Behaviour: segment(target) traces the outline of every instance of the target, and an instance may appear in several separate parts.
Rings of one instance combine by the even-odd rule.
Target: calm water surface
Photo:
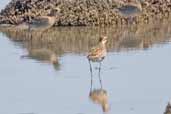
[[[105,34],[108,36],[109,40],[107,44],[108,54],[102,64],[101,77],[102,77],[103,89],[107,91],[108,99],[110,107],[108,114],[163,114],[163,113],[168,102],[171,98],[171,85],[170,87],[171,73],[170,71],[171,65],[170,57],[171,59],[171,46],[170,42],[171,36],[171,29],[167,22],[155,25],[155,24],[150,25],[118,28],[105,28],[101,29],[97,28],[86,28],[82,27],[70,28],[57,28],[51,29],[45,32],[28,33],[28,32],[9,30],[1,30],[0,35],[0,88],[1,92],[0,97],[0,114],[20,114],[24,113],[43,114],[103,114],[101,106],[92,102],[89,97],[90,83],[90,76],[89,65],[86,56],[88,49],[96,43],[100,35]],[[45,49],[57,55],[59,59],[59,64],[54,65],[48,62],[48,58],[44,60],[40,57],[34,57],[30,54],[36,49]],[[97,68],[98,64],[94,63],[93,66],[93,71],[94,75],[93,80],[93,84],[96,89],[101,88],[98,81]],[[22,58],[23,55],[29,55],[29,58]],[[32,35],[32,40],[29,40],[31,33]]]
[[[5,6],[12,0],[1,0],[0,3],[0,10],[4,8],[5,8]]]

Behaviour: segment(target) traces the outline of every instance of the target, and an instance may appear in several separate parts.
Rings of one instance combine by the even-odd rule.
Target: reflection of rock
[[[108,112],[110,108],[109,105],[108,100],[108,96],[106,91],[102,89],[96,89],[92,91],[91,91],[89,95],[89,97],[93,102],[98,104],[101,105],[104,112]]]
[[[170,102],[169,102],[165,110],[164,114],[171,114],[171,106]]]
[[[21,30],[29,30],[29,24],[25,22],[20,24],[19,24],[14,27],[14,29]]]
[[[0,28],[6,29],[9,28],[14,28],[15,26],[11,24],[0,24]]]
[[[34,59],[41,61],[49,62],[53,64],[58,64],[57,55],[53,52],[51,50],[45,49],[31,49],[30,51],[29,49],[29,54],[25,56],[21,56],[24,57],[26,57]]]
[[[91,47],[97,43],[99,36],[101,36],[104,32],[108,37],[107,47],[108,51],[111,51],[117,52],[124,51],[137,50],[148,49],[154,45],[159,44],[166,42],[171,39],[171,24],[169,23],[161,22],[163,23],[152,23],[147,25],[143,25],[127,27],[127,26],[115,28],[108,28],[86,27],[62,27],[49,29],[45,32],[32,32],[32,40],[29,40],[30,33],[26,31],[16,31],[15,29],[11,30],[5,29],[0,29],[10,40],[15,41],[22,41],[18,43],[22,43],[24,48],[33,49],[46,48],[51,50],[57,54],[57,55],[61,55],[67,52],[80,53],[85,53],[89,51],[90,47]]]

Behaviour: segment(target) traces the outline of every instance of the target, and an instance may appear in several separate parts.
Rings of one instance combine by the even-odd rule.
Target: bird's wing
[[[88,55],[91,56],[96,56],[100,54],[101,50],[101,48],[97,47],[99,48],[95,47],[91,49]]]
[[[48,22],[48,18],[41,16],[43,17],[38,17],[34,19],[29,23],[31,24],[43,24]]]

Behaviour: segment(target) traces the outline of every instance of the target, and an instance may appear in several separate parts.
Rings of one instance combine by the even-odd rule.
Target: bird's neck
[[[142,6],[140,2],[136,1],[135,3],[130,3],[130,5],[134,6],[140,9],[141,10],[142,10]]]
[[[50,23],[54,23],[55,21],[55,17],[49,17],[49,21]]]
[[[106,43],[100,42],[100,47],[105,48],[106,48]]]

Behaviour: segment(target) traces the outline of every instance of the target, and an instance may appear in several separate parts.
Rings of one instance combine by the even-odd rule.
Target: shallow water
[[[0,10],[5,8],[5,6],[12,0],[1,0],[0,3]]]
[[[101,106],[93,103],[89,97],[91,83],[91,79],[88,62],[86,58],[86,55],[90,47],[97,43],[99,36],[104,35],[108,35],[108,41],[107,45],[108,53],[102,64],[101,74],[103,89],[106,90],[110,107],[108,114],[162,114],[165,110],[166,105],[171,98],[171,85],[170,87],[171,74],[170,70],[171,64],[170,57],[171,59],[171,46],[170,42],[171,38],[171,29],[169,23],[164,22],[147,25],[143,25],[127,27],[109,28],[74,27],[53,28],[47,31],[30,33],[22,31],[8,30],[1,29],[0,36],[0,85],[1,94],[0,95],[0,114],[102,114],[103,112]],[[96,89],[100,88],[97,71],[98,63],[93,63],[93,85]],[[41,57],[47,55],[41,55],[42,50],[49,54],[54,54],[58,56],[59,64],[52,65],[49,60],[49,55],[46,57]],[[39,50],[39,54],[33,54]],[[23,56],[28,55],[29,57],[23,58]]]

